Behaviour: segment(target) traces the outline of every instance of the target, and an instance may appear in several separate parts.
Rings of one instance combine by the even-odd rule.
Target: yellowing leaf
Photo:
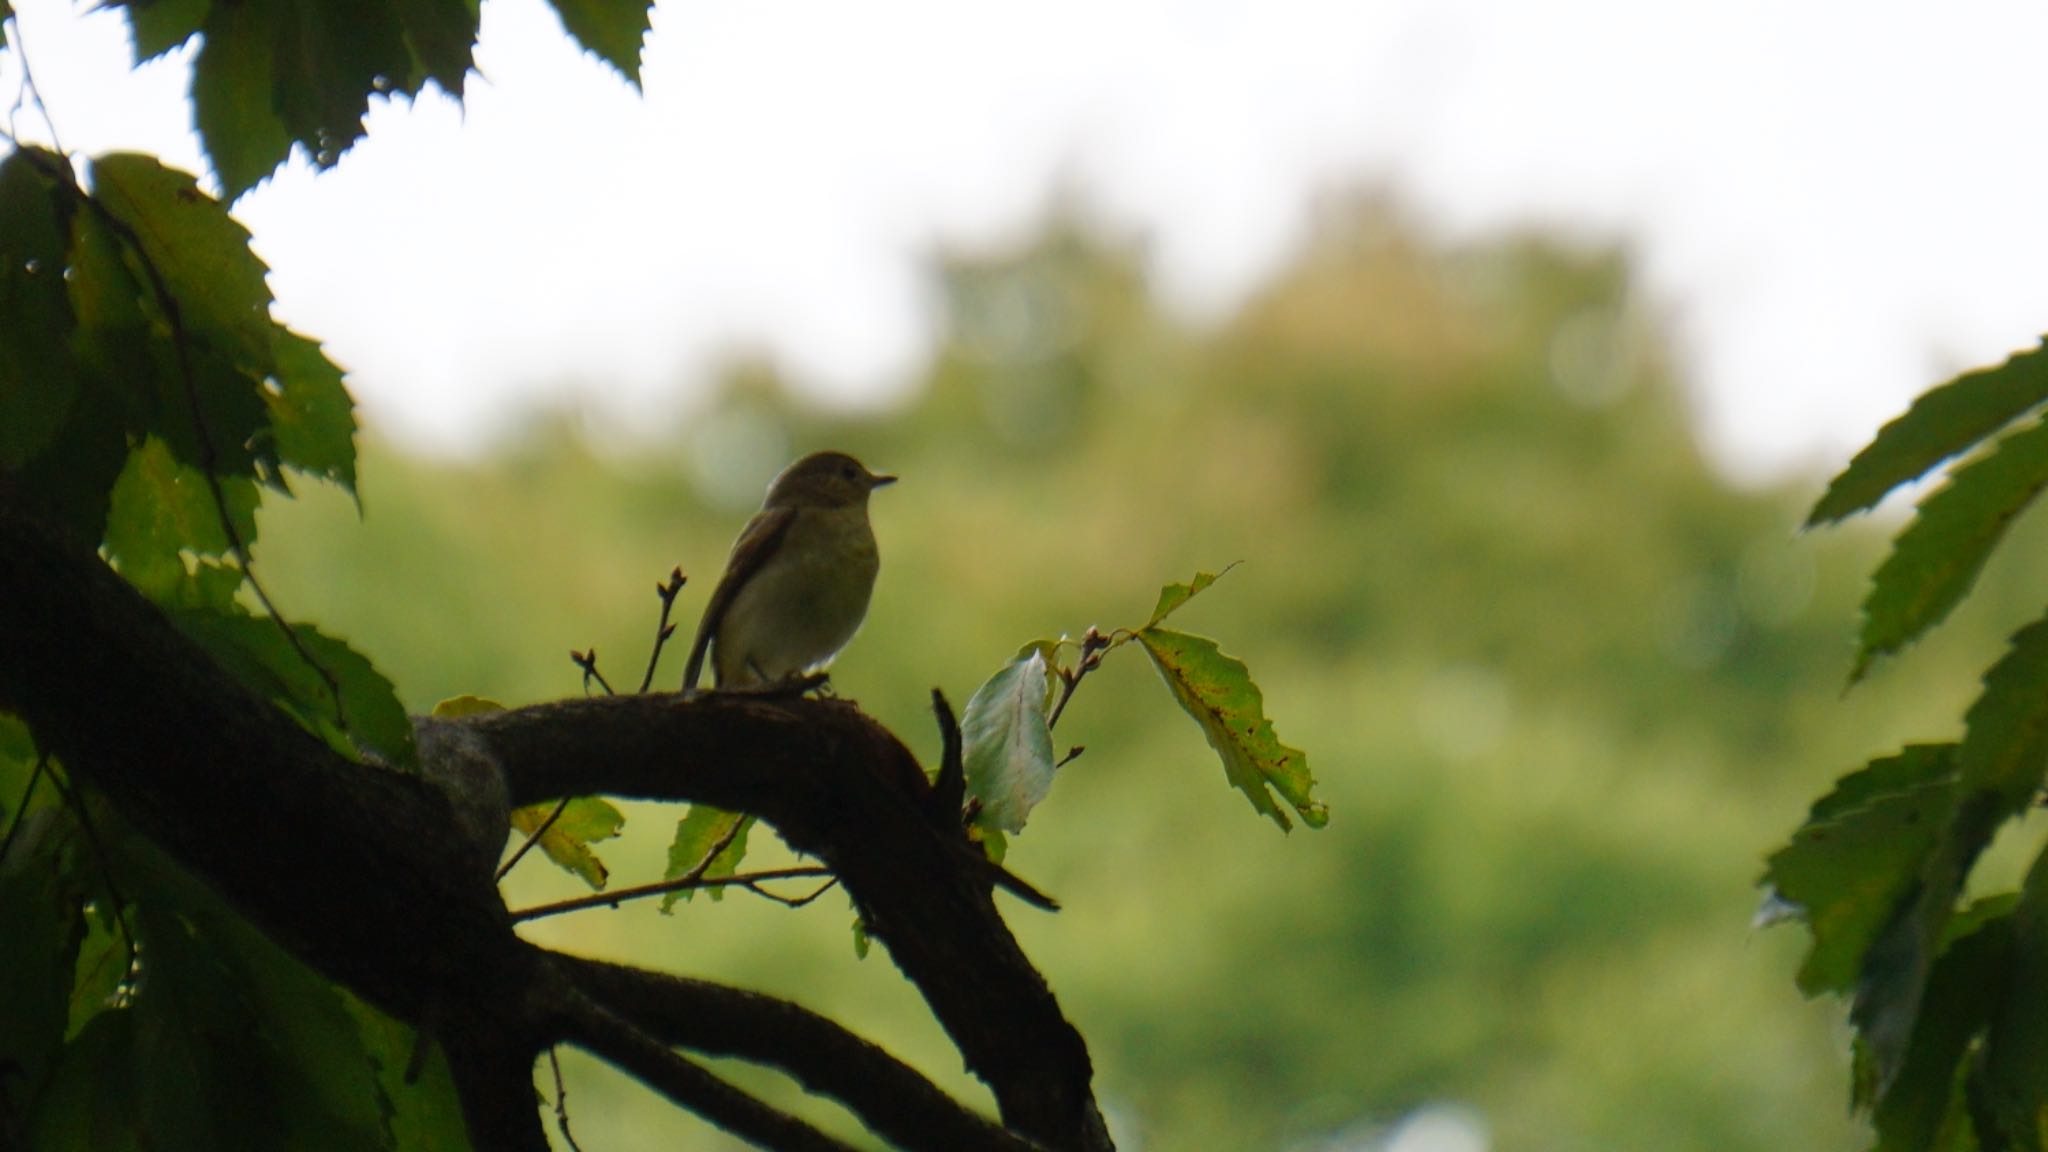
[[[1189,584],[1172,583],[1163,587],[1151,617],[1141,630],[1154,628],[1194,597],[1209,587],[1235,567],[1235,562],[1218,573],[1198,572]]]
[[[1291,820],[1273,797],[1274,790],[1313,828],[1327,824],[1327,806],[1313,798],[1314,781],[1303,752],[1281,743],[1263,711],[1262,695],[1243,663],[1227,655],[1210,639],[1148,626],[1136,635],[1181,707],[1200,723],[1206,737],[1222,759],[1229,782],[1247,795],[1256,809],[1272,818],[1285,830],[1291,829]]]
[[[453,719],[504,711],[504,706],[496,701],[473,695],[460,695],[437,702],[430,715],[440,719]]]
[[[617,836],[624,823],[624,817],[615,807],[599,797],[579,797],[569,801],[562,813],[539,839],[537,846],[557,865],[582,879],[593,889],[602,890],[608,880],[608,870],[588,845]],[[554,801],[513,810],[510,824],[523,836],[529,836],[546,821],[557,805]]]
[[[735,874],[747,851],[747,838],[753,822],[752,816],[695,803],[679,822],[670,849],[663,880],[678,880],[702,867],[699,878],[722,878]],[[677,900],[690,901],[697,890],[684,889],[664,895],[661,910],[669,912]],[[713,901],[721,900],[724,894],[723,887],[704,889]],[[705,859],[715,851],[717,855],[707,864]]]

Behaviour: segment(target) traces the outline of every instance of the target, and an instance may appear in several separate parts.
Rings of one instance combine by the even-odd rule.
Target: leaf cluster
[[[1327,806],[1316,798],[1305,752],[1281,743],[1265,713],[1262,694],[1245,664],[1222,652],[1214,640],[1162,627],[1167,618],[1216,581],[1218,575],[1199,571],[1191,582],[1165,585],[1149,619],[1142,625],[1105,634],[1091,627],[1077,643],[1065,637],[1032,641],[974,692],[961,720],[969,818],[994,857],[1001,859],[1008,835],[1022,831],[1032,809],[1048,794],[1057,771],[1082,753],[1080,746],[1056,761],[1051,733],[1083,679],[1110,653],[1134,642],[1144,651],[1178,706],[1198,724],[1222,763],[1229,783],[1285,832],[1293,826],[1282,801],[1313,828],[1327,824]]]
[[[1959,741],[1909,747],[1842,778],[1767,866],[1767,915],[1803,919],[1814,941],[1798,977],[1802,991],[1848,995],[1856,1034],[1855,1102],[1871,1113],[1881,1150],[2041,1148],[2048,1137],[2048,950],[2048,851],[2037,860],[2019,890],[1965,901],[1972,869],[1997,832],[2035,807],[2048,779],[2048,614],[2013,633],[2006,653],[1985,672]],[[1925,492],[1871,580],[1851,682],[1940,623],[1965,596],[2011,524],[2048,484],[2048,345],[1959,377],[1924,394],[1853,459],[1812,510],[1809,526],[1842,521],[1953,460],[1945,482]]]

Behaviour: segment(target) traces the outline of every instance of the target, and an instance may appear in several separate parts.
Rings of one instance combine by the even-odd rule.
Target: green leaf
[[[69,347],[75,325],[65,279],[68,250],[70,201],[48,171],[68,172],[67,161],[39,148],[22,148],[0,160],[0,315],[6,318],[0,325],[0,470],[16,470],[50,449],[78,400],[78,383]]]
[[[1869,1063],[1873,1097],[1882,1098],[1900,1072],[1919,1021],[1930,974],[1956,913],[1957,902],[1970,869],[2003,818],[2000,799],[1991,792],[1975,792],[1958,801],[1944,831],[1923,862],[1913,886],[1904,895],[1894,913],[1866,950],[1851,1007],[1851,1020],[1859,1032]]]
[[[726,811],[705,804],[694,804],[678,823],[669,851],[663,879],[669,881],[680,879],[702,866],[701,878],[724,878],[735,874],[747,851],[747,842],[754,819],[746,814]],[[698,890],[684,889],[664,894],[661,908],[664,913],[670,912],[677,901],[690,901]],[[722,900],[724,893],[722,887],[703,889],[713,901]],[[706,866],[706,857],[717,848],[717,857]],[[719,848],[729,834],[732,839]]]
[[[392,1142],[375,1066],[340,992],[276,946],[162,855],[138,843],[129,873],[145,886],[137,902],[145,975],[135,997],[135,1062],[140,1074],[140,1115],[152,1141],[167,1147],[286,1147],[322,1152],[391,1148]]]
[[[414,72],[413,58],[390,0],[274,0],[265,9],[272,19],[276,55],[274,83],[275,105],[293,139],[306,147],[312,161],[321,168],[331,167],[365,132],[362,122],[371,93],[391,90],[408,81]]]
[[[279,34],[268,3],[216,3],[204,14],[204,44],[194,62],[191,90],[195,125],[224,196],[231,201],[270,175],[288,157],[293,139],[276,105],[277,62],[273,50]]]
[[[1271,795],[1275,791],[1296,810],[1311,828],[1327,824],[1327,806],[1313,798],[1314,783],[1304,752],[1281,743],[1264,713],[1262,694],[1243,663],[1221,652],[1213,640],[1149,626],[1136,635],[1180,706],[1197,721],[1222,760],[1230,783],[1245,793],[1257,810],[1271,817],[1284,830],[1291,830],[1291,821]]]
[[[170,618],[242,681],[280,706],[344,754],[357,755],[366,750],[390,766],[410,771],[418,765],[411,722],[388,680],[365,657],[306,623],[290,626],[296,647],[274,620],[233,611],[173,610]]]
[[[1897,755],[1875,759],[1863,768],[1841,777],[1830,792],[1815,802],[1810,810],[1807,825],[1815,825],[1853,811],[1875,800],[1895,795],[1924,785],[1953,779],[1955,743],[1906,745]]]
[[[134,34],[134,42],[138,63],[150,61],[182,45],[201,30],[208,11],[208,0],[123,0],[120,5],[128,12]]]
[[[277,325],[272,331],[277,370],[262,394],[270,415],[268,431],[260,434],[254,447],[259,461],[270,460],[303,474],[335,484],[356,495],[356,459],[353,402],[343,382],[343,372],[324,355],[319,344]]]
[[[551,0],[566,30],[585,48],[616,68],[636,87],[640,84],[640,60],[643,40],[650,27],[651,0]]]
[[[1982,984],[2001,993],[1990,1005],[1990,1021],[1982,1056],[1978,1116],[1999,1130],[1984,1133],[1986,1147],[2040,1148],[2048,1134],[2048,852],[2042,852],[2032,866],[2011,919],[2011,972],[1984,977]],[[1931,1001],[1921,1016],[1926,1020],[1935,1008]]]
[[[259,379],[275,372],[266,266],[250,251],[248,231],[217,201],[199,189],[192,175],[163,166],[153,157],[126,152],[100,156],[91,166],[94,197],[132,232],[143,260],[161,277],[178,306],[181,323],[188,336],[219,349],[231,367],[253,373]]]
[[[1795,834],[1790,844],[1770,857],[1764,880],[1779,897],[1802,907],[1814,944],[1798,975],[1799,988],[1808,995],[1850,989],[1858,977],[1866,951],[1916,884],[1936,843],[1946,829],[1955,800],[1954,745],[1922,745],[1879,760],[1840,781],[1832,794],[1814,806],[1815,816]]]
[[[599,797],[580,797],[569,800],[561,815],[540,837],[537,846],[551,861],[582,880],[594,890],[603,890],[608,880],[608,870],[588,845],[617,836],[624,823],[624,816],[611,804]],[[523,836],[529,836],[544,823],[557,806],[557,802],[549,802],[516,809],[511,814],[511,826]]]
[[[1144,628],[1154,628],[1194,597],[1209,587],[1235,567],[1235,562],[1218,573],[1198,572],[1189,584],[1171,583],[1163,587],[1153,613]]]
[[[2048,345],[2016,354],[1997,367],[1968,372],[1919,396],[1904,415],[1888,423],[1833,481],[1807,518],[1807,527],[1836,521],[1874,506],[1893,489],[1915,479],[2048,400]]]
[[[136,1012],[118,1009],[95,1016],[71,1043],[65,1046],[48,1088],[37,1098],[33,1115],[28,1118],[27,1149],[90,1149],[94,1152],[141,1152],[146,1143],[140,1115],[140,1078],[134,1054],[137,1042]],[[146,1145],[153,1151],[174,1146],[153,1137]]]
[[[106,548],[117,569],[144,594],[161,604],[193,602],[186,594],[195,578],[188,570],[183,556],[222,557],[232,552],[211,487],[198,471],[176,460],[162,441],[152,437],[132,452],[112,492],[106,530]],[[260,499],[253,481],[238,477],[220,477],[219,482],[232,522],[245,545],[256,536],[254,513]],[[242,577],[233,569],[234,583],[227,588],[229,601]],[[227,601],[214,601],[211,606],[226,608]]]
[[[1990,553],[2011,522],[2048,483],[2048,420],[2001,439],[1994,449],[1955,470],[1946,484],[1921,501],[1914,521],[1896,538],[1890,555],[1876,571],[1867,600],[1860,647],[1851,679],[1859,679],[1875,657],[1896,652],[1945,617],[1971,586]]]
[[[431,711],[432,716],[439,719],[453,719],[504,711],[504,706],[496,701],[472,695],[460,695],[438,702]]]
[[[419,1034],[416,1030],[385,1015],[343,991],[343,999],[356,1024],[368,1054],[376,1068],[381,1095],[387,1107],[393,1144],[400,1152],[465,1152],[470,1146],[445,1054],[439,1045],[430,1043],[418,1076],[409,1082],[406,1075]]]
[[[967,794],[982,801],[977,823],[1008,832],[1021,831],[1031,810],[1050,790],[1056,766],[1046,710],[1050,689],[1042,652],[1032,647],[981,685],[969,700],[961,720]]]
[[[2023,811],[2042,787],[2044,771],[2048,771],[2048,617],[2024,627],[2012,637],[2007,653],[1983,676],[1983,691],[1965,714],[1965,735],[1958,754],[1959,771],[1966,789],[1992,791],[2002,798],[2006,815]]]
[[[1981,1035],[2001,990],[2010,979],[2011,923],[2000,918],[1988,922],[1948,946],[1932,969],[1921,1012],[1897,1076],[1872,1109],[1880,1152],[1920,1152],[1935,1147],[1942,1130],[1954,1126],[1967,1108],[1961,1092],[1965,1059],[1973,1042]]]
[[[408,88],[416,92],[429,78],[458,99],[462,96],[468,71],[473,67],[473,53],[479,27],[479,5],[473,0],[395,0],[394,9],[414,64]]]
[[[10,1097],[32,1096],[54,1064],[67,1032],[72,976],[86,928],[82,910],[83,892],[71,871],[76,825],[65,808],[47,807],[26,813],[5,858],[0,858],[0,986],[8,990],[0,999],[0,1067],[7,1070]]]

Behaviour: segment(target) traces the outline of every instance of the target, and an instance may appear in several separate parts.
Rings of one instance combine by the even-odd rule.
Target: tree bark
[[[500,765],[513,804],[595,793],[706,803],[758,815],[834,870],[974,1070],[993,1088],[1007,1133],[951,1100],[919,1075],[821,1016],[733,989],[720,1024],[680,1019],[681,995],[658,974],[558,956],[519,939],[448,797],[432,780],[346,759],[234,680],[92,553],[60,538],[0,491],[0,708],[19,713],[74,778],[99,790],[130,825],[178,859],[301,961],[445,1045],[476,1148],[545,1148],[531,1086],[532,1059],[551,1042],[575,1041],[676,1093],[695,1093],[768,1147],[824,1146],[798,1122],[791,1128],[669,1050],[674,1044],[771,1063],[847,1103],[877,1131],[906,1147],[1109,1149],[1085,1045],[996,912],[986,864],[950,820],[934,817],[923,772],[900,741],[849,704],[821,700],[653,695],[547,704],[446,723],[475,738]],[[822,1045],[848,1066],[828,1070],[817,1056]]]

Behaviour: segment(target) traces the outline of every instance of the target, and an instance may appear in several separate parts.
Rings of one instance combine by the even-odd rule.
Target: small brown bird
[[[770,485],[763,507],[742,530],[699,624],[684,676],[683,691],[695,690],[707,649],[711,655],[715,687],[726,688],[776,684],[824,666],[851,640],[864,619],[880,564],[867,509],[871,491],[896,481],[894,476],[871,473],[857,458],[827,450],[807,456],[787,467]]]

